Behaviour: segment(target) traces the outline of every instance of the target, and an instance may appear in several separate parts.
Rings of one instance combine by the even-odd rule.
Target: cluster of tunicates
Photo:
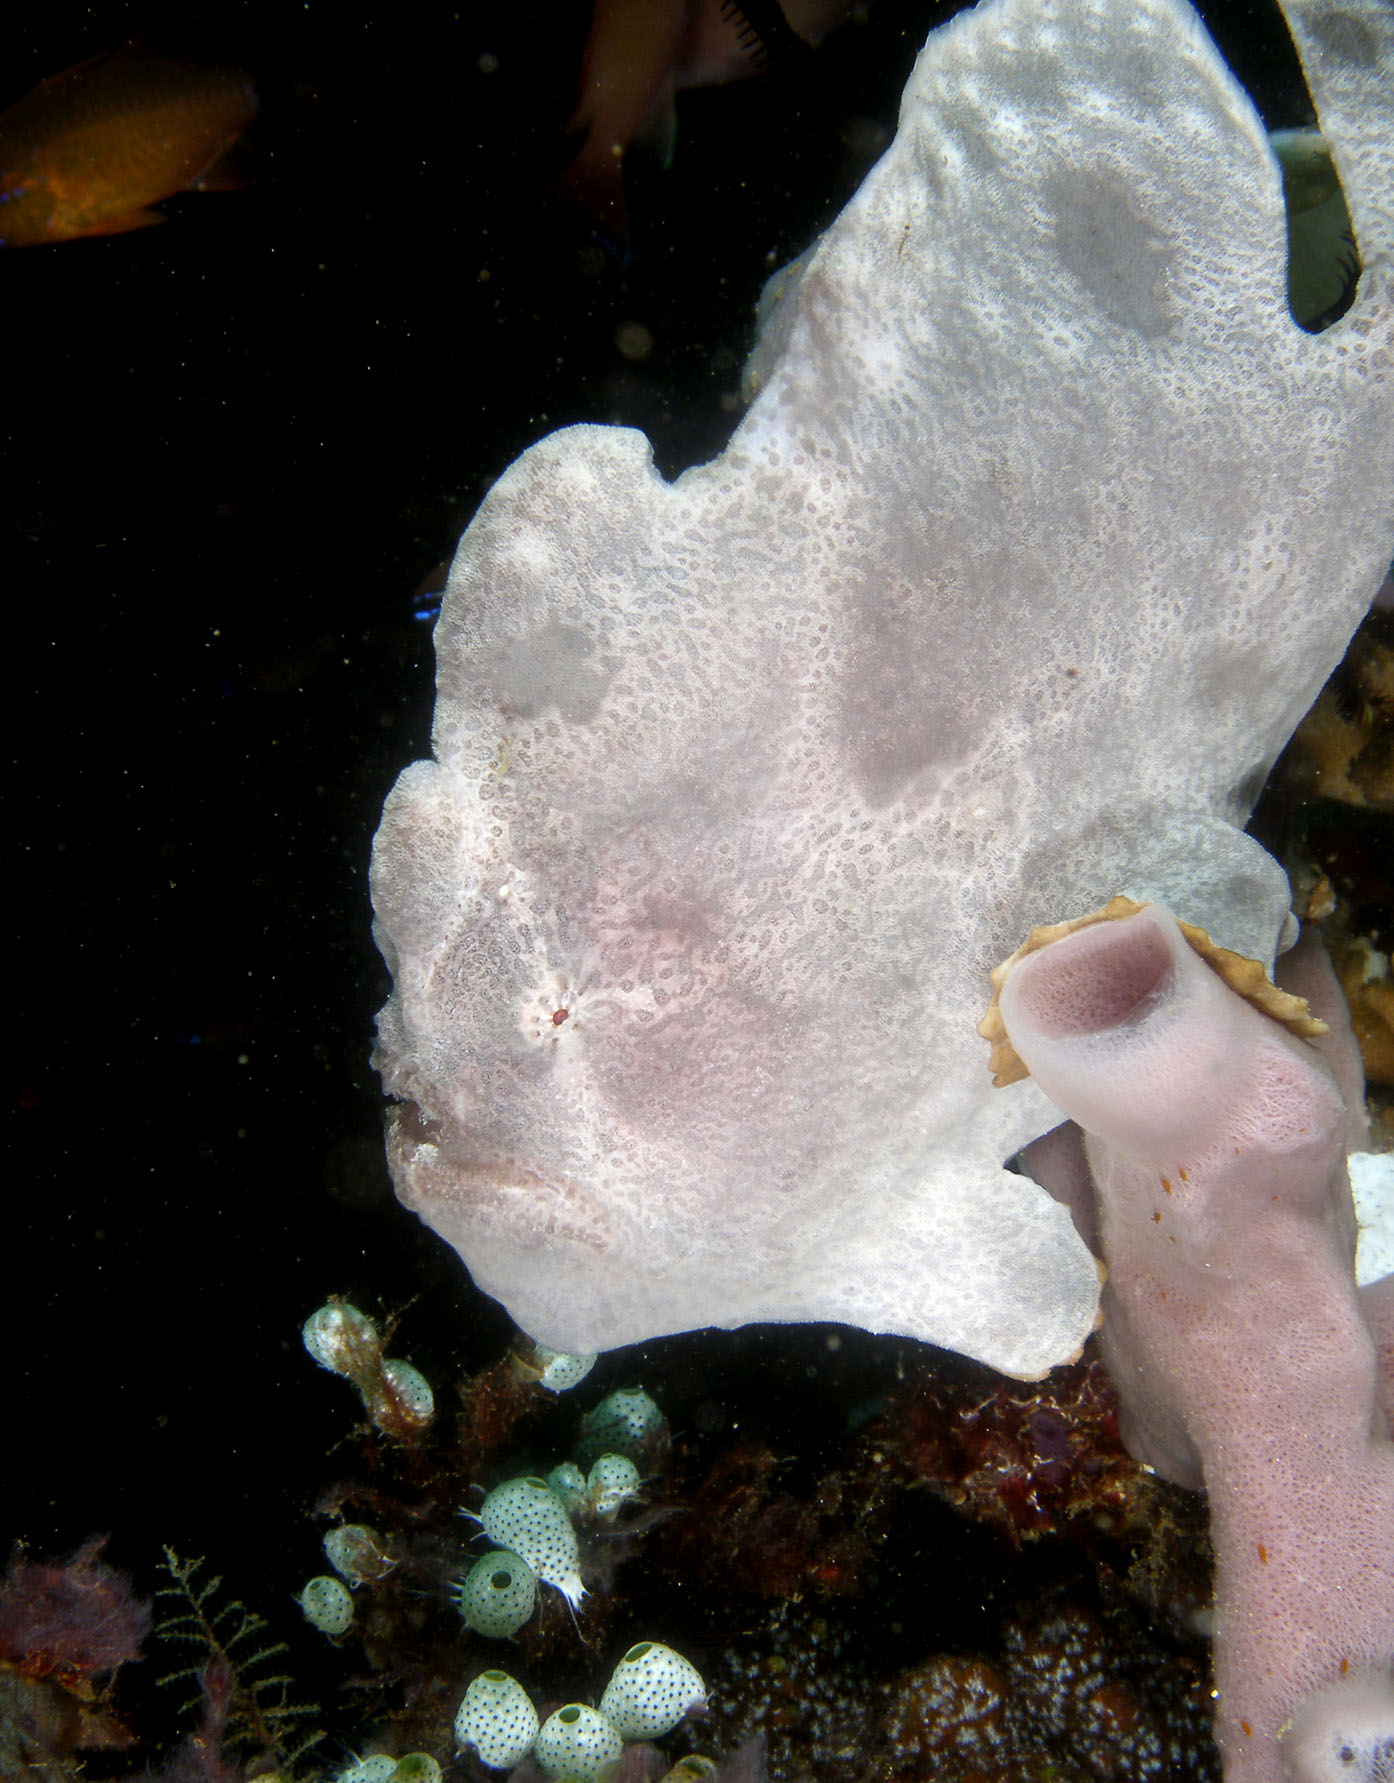
[[[542,1722],[525,1689],[507,1673],[497,1669],[483,1672],[467,1688],[455,1721],[456,1741],[462,1750],[472,1750],[485,1767],[498,1770],[509,1770],[529,1755],[545,1776],[573,1783],[604,1783],[617,1770],[626,1742],[659,1739],[672,1732],[688,1713],[705,1707],[706,1687],[695,1667],[674,1649],[657,1642],[641,1642],[630,1648],[618,1664],[596,1707],[580,1703],[566,1704]],[[687,1759],[682,1775],[693,1778],[711,1774],[710,1761]]]
[[[297,1601],[310,1624],[332,1639],[346,1633],[355,1618],[350,1588],[384,1577],[395,1564],[380,1533],[366,1525],[346,1524],[327,1532],[323,1542],[325,1553],[337,1577],[321,1574],[308,1580]]]
[[[574,1609],[586,1593],[579,1575],[579,1550],[576,1533],[566,1506],[541,1477],[520,1475],[487,1493],[476,1519],[485,1534],[497,1547],[481,1558],[460,1586],[458,1600],[463,1619],[479,1633],[496,1638],[514,1633],[532,1614],[537,1579],[556,1589]]]
[[[642,1388],[625,1388],[604,1397],[585,1419],[575,1456],[546,1475],[519,1475],[492,1488],[473,1517],[490,1546],[458,1584],[457,1599],[462,1619],[475,1633],[495,1639],[511,1636],[534,1614],[540,1585],[550,1586],[575,1610],[584,1597],[577,1526],[613,1524],[623,1508],[641,1496],[644,1465],[653,1461],[666,1429],[660,1408]],[[620,1660],[596,1707],[569,1702],[542,1722],[524,1688],[505,1672],[487,1669],[470,1683],[456,1719],[457,1741],[489,1768],[507,1770],[529,1755],[545,1776],[573,1783],[604,1783],[619,1763],[626,1742],[657,1739],[672,1731],[690,1710],[705,1704],[705,1685],[690,1661],[658,1642],[641,1642]],[[332,1298],[304,1323],[304,1347],[319,1364],[355,1384],[376,1427],[402,1441],[423,1430],[434,1410],[430,1388],[410,1364],[383,1356],[383,1339],[372,1320],[343,1299]],[[354,1624],[353,1590],[385,1576],[397,1563],[385,1537],[367,1524],[344,1524],[328,1532],[323,1544],[331,1571],[307,1581],[298,1600],[310,1624],[335,1640]],[[375,1753],[355,1760],[334,1783],[440,1783],[439,1765],[421,1753],[399,1759]],[[534,1343],[516,1362],[523,1374],[551,1392],[565,1392],[588,1376],[596,1357],[568,1355]],[[672,1783],[697,1783],[715,1769],[706,1759],[691,1757],[672,1773]]]
[[[576,1462],[562,1463],[548,1473],[547,1484],[571,1514],[604,1522],[612,1522],[622,1507],[639,1496],[642,1482],[638,1467],[629,1456],[605,1453],[597,1457],[588,1472],[583,1472]]]
[[[515,1477],[490,1490],[474,1518],[494,1548],[477,1560],[458,1587],[457,1602],[465,1624],[485,1637],[504,1638],[517,1632],[533,1615],[538,1581],[555,1588],[574,1610],[586,1593],[579,1574],[579,1547],[573,1519],[612,1524],[622,1507],[640,1496],[642,1478],[636,1458],[651,1452],[664,1424],[660,1409],[643,1389],[621,1389],[602,1400],[587,1419],[580,1452],[594,1456],[585,1472],[576,1460],[559,1464],[544,1478],[534,1475]],[[546,1353],[554,1361],[585,1362],[587,1358],[568,1358]]]
[[[302,1329],[303,1346],[320,1366],[351,1381],[361,1395],[369,1419],[380,1432],[399,1441],[410,1442],[420,1437],[434,1417],[434,1397],[428,1382],[411,1363],[383,1355],[382,1339],[373,1320],[343,1299],[334,1296],[307,1319]]]

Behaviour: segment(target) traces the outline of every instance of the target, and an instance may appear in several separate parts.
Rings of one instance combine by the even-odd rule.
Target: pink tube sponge
[[[1166,908],[1152,904],[1125,918],[1079,929],[1015,960],[1000,983],[1000,1017],[1021,1061],[1062,1111],[1081,1125],[1096,1193],[1099,1239],[1109,1273],[1104,1299],[1103,1350],[1126,1406],[1125,1435],[1134,1454],[1174,1479],[1209,1491],[1216,1561],[1215,1619],[1216,1727],[1228,1783],[1319,1783],[1328,1773],[1279,1743],[1284,1727],[1316,1697],[1352,1675],[1376,1680],[1361,1698],[1337,1695],[1321,1726],[1329,1733],[1349,1702],[1367,1719],[1394,1664],[1394,1455],[1378,1394],[1376,1352],[1353,1279],[1355,1224],[1344,1160],[1348,1116],[1331,1071],[1315,1049],[1233,991],[1191,946]]]

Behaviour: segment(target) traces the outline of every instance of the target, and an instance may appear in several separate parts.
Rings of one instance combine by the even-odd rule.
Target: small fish
[[[43,81],[0,114],[0,246],[33,245],[144,228],[166,219],[150,206],[181,191],[234,184],[218,165],[257,113],[257,97],[246,71],[156,55],[132,42],[115,51],[77,64]]]
[[[674,96],[679,90],[722,83],[762,73],[780,53],[818,46],[825,34],[851,11],[849,0],[596,0],[569,133],[585,133],[580,150],[561,180],[561,190],[609,239],[622,244],[628,232],[621,163],[630,144],[641,137],[654,142],[665,162],[670,158],[675,131]]]

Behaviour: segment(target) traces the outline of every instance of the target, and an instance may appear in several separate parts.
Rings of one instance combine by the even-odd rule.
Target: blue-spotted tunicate
[[[574,1703],[566,1705],[550,1716],[537,1735],[534,1751],[535,1762],[552,1779],[565,1779],[567,1783],[605,1783],[617,1768],[623,1752],[623,1736],[607,1717],[586,1705]]]
[[[706,1704],[706,1686],[695,1666],[672,1648],[657,1642],[642,1642],[632,1646],[620,1660],[600,1700],[599,1710],[627,1740],[659,1739],[673,1730],[689,1712]]]
[[[564,1462],[551,1469],[547,1476],[547,1484],[572,1515],[588,1503],[587,1477],[575,1462]]]
[[[358,1759],[335,1775],[334,1783],[394,1783],[398,1769],[398,1760],[390,1755],[372,1754]]]
[[[507,1770],[518,1764],[532,1749],[539,1730],[539,1719],[530,1698],[513,1677],[500,1670],[487,1670],[475,1678],[468,1687],[454,1721],[455,1740],[462,1750],[473,1748],[482,1764],[491,1769]]]
[[[624,1504],[640,1496],[641,1478],[638,1468],[628,1456],[607,1453],[600,1456],[592,1466],[587,1477],[585,1499],[592,1514],[603,1522],[612,1520]]]
[[[353,1603],[349,1591],[339,1579],[326,1575],[310,1578],[304,1587],[298,1601],[305,1617],[315,1628],[333,1638],[345,1633],[353,1621]]]
[[[397,1397],[402,1414],[414,1424],[427,1424],[434,1415],[434,1398],[432,1389],[422,1374],[411,1364],[401,1359],[389,1358],[383,1361],[382,1372],[390,1388]]]
[[[412,1753],[400,1758],[388,1755],[374,1754],[358,1759],[335,1776],[334,1783],[441,1783],[442,1773],[439,1763],[428,1753]]]
[[[538,1383],[551,1392],[560,1393],[572,1389],[589,1375],[599,1357],[597,1353],[572,1353],[556,1350],[546,1345],[534,1342],[530,1356],[524,1359],[524,1366],[531,1372],[535,1370]]]
[[[585,1421],[585,1450],[591,1457],[606,1452],[624,1454],[636,1459],[643,1457],[655,1442],[663,1427],[663,1414],[651,1396],[641,1388],[619,1389],[601,1400]]]
[[[442,1773],[439,1763],[432,1755],[424,1753],[410,1753],[398,1761],[392,1777],[392,1783],[441,1783]]]
[[[332,1299],[308,1318],[302,1328],[302,1340],[307,1351],[319,1365],[339,1375],[353,1377],[376,1362],[380,1351],[380,1339],[374,1322],[349,1302]]]
[[[388,1553],[380,1534],[368,1526],[347,1524],[328,1531],[322,1541],[326,1557],[336,1572],[351,1585],[357,1585],[384,1577],[396,1565]]]
[[[476,1562],[458,1588],[457,1601],[463,1621],[478,1634],[493,1638],[503,1638],[516,1632],[532,1616],[536,1599],[536,1575],[528,1562],[515,1552],[499,1549],[485,1555]]]
[[[485,1534],[501,1547],[521,1556],[541,1580],[557,1589],[574,1609],[586,1592],[580,1579],[577,1539],[565,1506],[542,1478],[522,1476],[504,1483],[487,1494],[478,1517]]]

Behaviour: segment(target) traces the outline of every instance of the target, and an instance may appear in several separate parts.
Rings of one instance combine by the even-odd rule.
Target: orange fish
[[[140,229],[166,220],[150,205],[185,190],[231,183],[217,167],[255,115],[258,101],[245,71],[158,56],[134,44],[78,64],[40,83],[0,114],[0,246],[23,246]]]
[[[816,47],[824,35],[852,10],[850,0],[596,0],[584,52],[577,101],[568,131],[586,133],[578,155],[560,181],[563,192],[611,238],[622,243],[627,232],[621,161],[630,144],[642,135],[655,139],[667,159],[675,127],[673,103],[677,90],[721,83],[762,73],[783,50]]]

